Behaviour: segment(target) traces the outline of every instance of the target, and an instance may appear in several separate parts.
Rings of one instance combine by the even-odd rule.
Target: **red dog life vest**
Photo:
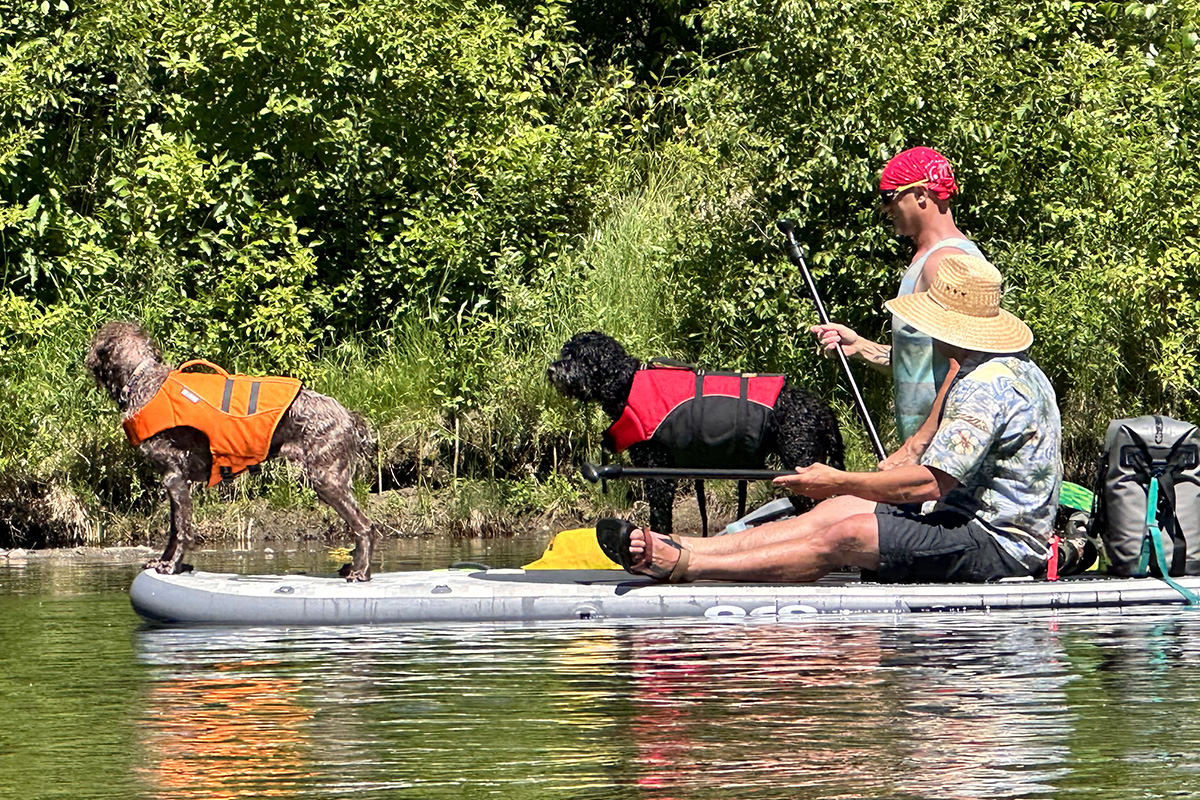
[[[674,455],[676,466],[686,467],[745,468],[761,466],[761,454],[771,414],[785,381],[785,376],[717,372],[709,373],[686,368],[651,364],[636,372],[622,416],[603,434],[606,446],[618,453],[639,442],[652,441],[665,445]]]
[[[207,435],[212,458],[211,486],[265,460],[269,452],[271,440],[282,416],[300,391],[301,382],[296,378],[230,375],[218,366],[203,360],[192,360],[171,371],[161,387],[148,403],[122,423],[131,444],[136,445],[166,429],[183,426],[195,428]],[[208,366],[219,373],[184,373],[185,369],[195,365]]]

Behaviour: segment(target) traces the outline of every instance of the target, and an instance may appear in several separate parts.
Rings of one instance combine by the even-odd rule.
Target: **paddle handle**
[[[710,469],[688,468],[649,468],[627,467],[617,464],[597,466],[589,463],[585,463],[580,466],[580,471],[584,478],[593,483],[603,480],[622,479],[682,479],[705,480],[772,480],[778,477],[792,475],[794,471],[787,470],[779,471],[763,469]]]
[[[800,269],[809,291],[821,323],[829,324],[830,320],[810,271],[804,259],[802,250],[795,236],[795,221],[787,219],[778,220],[777,226],[785,238],[784,249],[792,263]],[[865,426],[872,446],[879,460],[884,460],[887,455],[854,377],[847,357],[840,344],[836,348],[836,353],[853,395],[856,407]]]

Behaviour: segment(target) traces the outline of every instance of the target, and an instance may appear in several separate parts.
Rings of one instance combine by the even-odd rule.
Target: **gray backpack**
[[[1112,574],[1129,577],[1174,576],[1200,574],[1200,431],[1193,425],[1160,415],[1113,420],[1108,427],[1099,464],[1093,529],[1103,541]]]

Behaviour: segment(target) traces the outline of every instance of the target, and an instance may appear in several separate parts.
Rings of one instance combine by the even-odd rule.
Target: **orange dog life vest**
[[[271,440],[282,416],[299,392],[302,383],[296,378],[230,375],[218,366],[202,359],[185,362],[170,373],[158,391],[145,406],[122,423],[131,444],[136,445],[166,429],[183,426],[195,428],[207,435],[212,458],[210,487],[265,460],[268,454]],[[189,372],[183,370],[196,365],[208,366],[219,374]]]

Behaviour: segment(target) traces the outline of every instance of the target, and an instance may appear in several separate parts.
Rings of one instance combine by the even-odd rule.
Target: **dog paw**
[[[144,564],[143,569],[150,569],[164,575],[179,574],[193,571],[194,567],[190,564],[186,564],[165,559],[159,558],[148,561]]]
[[[371,578],[369,566],[363,568],[355,569],[353,563],[347,563],[340,568],[338,574],[349,582],[369,582]]]

